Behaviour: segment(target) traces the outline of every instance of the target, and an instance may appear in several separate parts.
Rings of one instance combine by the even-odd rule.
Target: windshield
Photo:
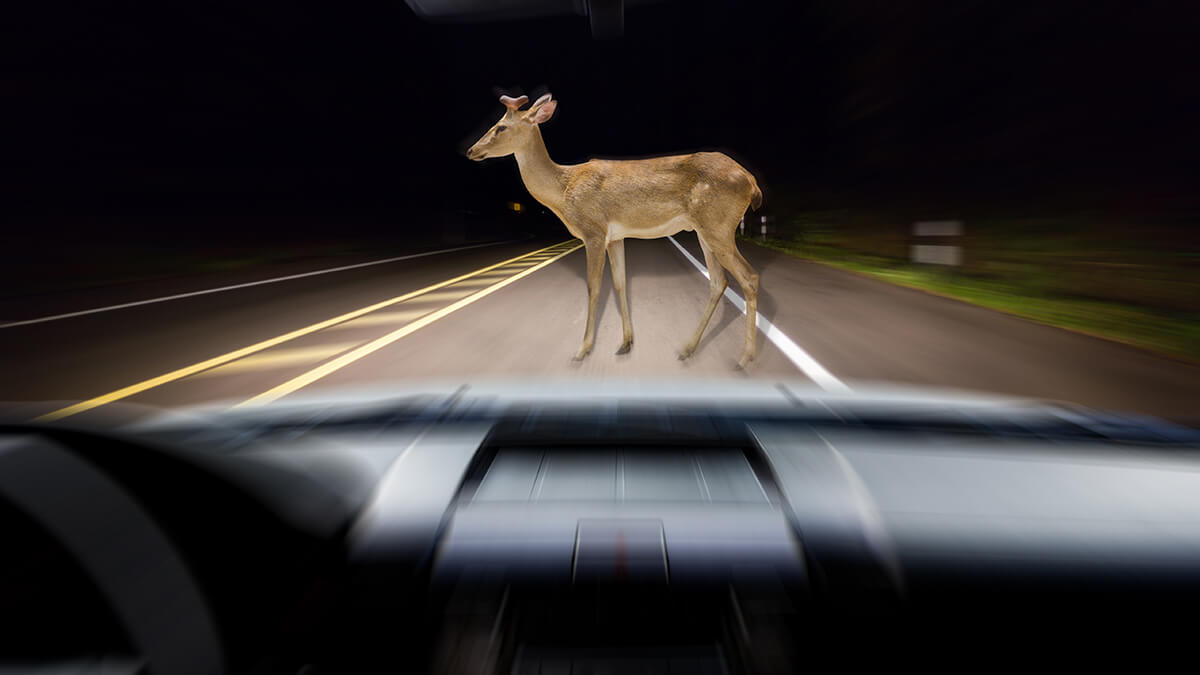
[[[448,381],[664,380],[686,392],[690,380],[804,381],[817,393],[933,390],[1050,400],[1193,423],[1200,408],[1200,236],[1193,168],[1199,106],[1190,54],[1197,24],[1185,7],[1108,7],[1086,2],[1039,4],[688,1],[502,2],[393,2],[304,4],[268,2],[22,8],[5,38],[4,259],[0,306],[0,399],[18,419],[86,421],[117,405],[149,410],[268,405],[302,396]]]

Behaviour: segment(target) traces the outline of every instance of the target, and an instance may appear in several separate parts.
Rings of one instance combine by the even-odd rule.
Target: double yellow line
[[[538,260],[518,273],[507,277],[397,330],[361,346],[333,360],[240,404],[247,405],[268,403],[309,384],[365,356],[546,266],[579,249],[582,245],[572,241],[554,245],[525,254],[356,310],[202,361],[42,415],[32,420],[36,422],[56,421],[110,403],[221,365],[402,302],[521,261],[533,259]]]

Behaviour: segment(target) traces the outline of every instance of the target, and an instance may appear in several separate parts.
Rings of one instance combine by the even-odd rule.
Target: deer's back
[[[716,201],[748,200],[753,181],[748,172],[736,162],[722,153],[704,152],[690,154],[630,160],[595,159],[572,167],[565,194],[567,210],[599,221],[651,225],[677,218],[693,216]]]

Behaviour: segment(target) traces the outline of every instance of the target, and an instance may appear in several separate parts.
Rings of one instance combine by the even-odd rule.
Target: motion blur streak
[[[582,247],[581,243],[558,255],[516,274],[417,320],[354,350],[248,400],[243,402],[236,407],[269,403],[312,383],[474,302],[551,264]]]
[[[757,317],[756,325],[760,331],[786,355],[793,364],[825,390],[836,392],[849,392],[850,388],[830,372],[760,313]],[[680,253],[708,279],[709,275],[705,267],[672,237],[667,237]],[[745,301],[728,286],[723,295],[745,315],[746,309]]]
[[[229,362],[378,310],[410,299],[509,264],[538,254],[561,245],[561,243],[487,266],[475,271],[456,277],[326,320],[290,332],[174,371],[44,414],[33,419],[34,422],[48,422],[62,419],[142,392]]]

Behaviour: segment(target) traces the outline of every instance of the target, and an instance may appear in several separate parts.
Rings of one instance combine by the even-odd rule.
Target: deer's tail
[[[750,206],[756,211],[761,206],[763,197],[761,189],[758,186],[754,177],[747,172],[752,187],[751,200]]]

